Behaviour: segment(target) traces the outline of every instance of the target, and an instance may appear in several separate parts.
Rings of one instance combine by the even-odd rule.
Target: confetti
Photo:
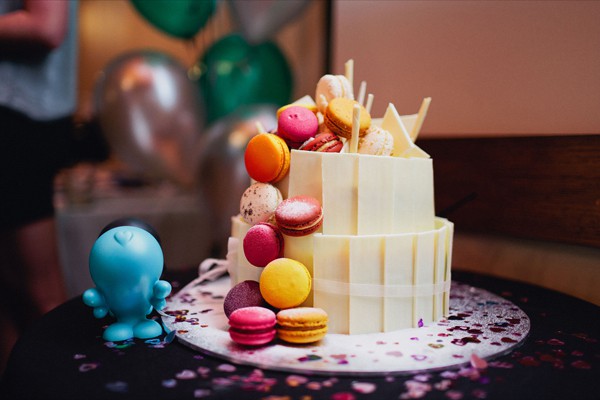
[[[372,393],[376,390],[377,386],[373,383],[367,382],[352,382],[351,386],[353,390],[359,393],[364,394],[368,394]]]

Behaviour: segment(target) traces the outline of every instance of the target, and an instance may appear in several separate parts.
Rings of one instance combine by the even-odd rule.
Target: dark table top
[[[0,389],[0,398],[71,399],[182,399],[187,398],[234,399],[329,399],[333,400],[427,398],[462,399],[600,399],[600,307],[563,294],[532,285],[454,270],[453,280],[488,290],[509,300],[526,312],[531,322],[530,334],[520,347],[508,354],[489,360],[485,369],[467,365],[442,371],[406,375],[374,377],[347,377],[313,376],[265,370],[230,363],[195,351],[175,341],[169,342],[167,336],[147,341],[137,339],[117,344],[106,342],[100,336],[107,319],[96,320],[78,296],[49,313],[19,339],[12,352]]]

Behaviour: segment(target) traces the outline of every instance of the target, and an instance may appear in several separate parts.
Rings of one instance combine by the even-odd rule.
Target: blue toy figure
[[[91,251],[89,262],[90,274],[97,287],[86,290],[83,295],[83,302],[94,309],[94,317],[103,318],[109,313],[118,320],[106,328],[102,337],[108,341],[123,341],[133,337],[146,339],[158,336],[162,333],[162,327],[158,322],[145,318],[154,308],[160,310],[166,306],[165,298],[171,293],[171,286],[167,281],[159,280],[163,267],[163,252],[157,239],[147,231],[135,226],[118,226],[103,232],[96,241]]]

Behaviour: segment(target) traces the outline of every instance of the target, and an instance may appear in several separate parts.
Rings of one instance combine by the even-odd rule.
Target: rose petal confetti
[[[478,356],[474,353],[473,352],[470,359],[470,363],[472,367],[480,370],[486,369],[488,365],[487,361],[486,361]]]

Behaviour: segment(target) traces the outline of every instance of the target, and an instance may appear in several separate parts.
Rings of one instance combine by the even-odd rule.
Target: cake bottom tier
[[[313,277],[313,285],[310,296],[303,305],[323,308],[329,314],[329,332],[347,334],[386,332],[427,325],[448,315],[451,272],[452,243],[454,226],[452,222],[442,218],[436,218],[434,230],[411,233],[376,235],[326,235],[319,233],[299,238],[285,237],[284,257],[295,259],[305,264]],[[246,259],[240,244],[250,226],[237,217],[233,217],[228,257],[232,286],[244,280],[259,280],[262,269],[252,266]]]

